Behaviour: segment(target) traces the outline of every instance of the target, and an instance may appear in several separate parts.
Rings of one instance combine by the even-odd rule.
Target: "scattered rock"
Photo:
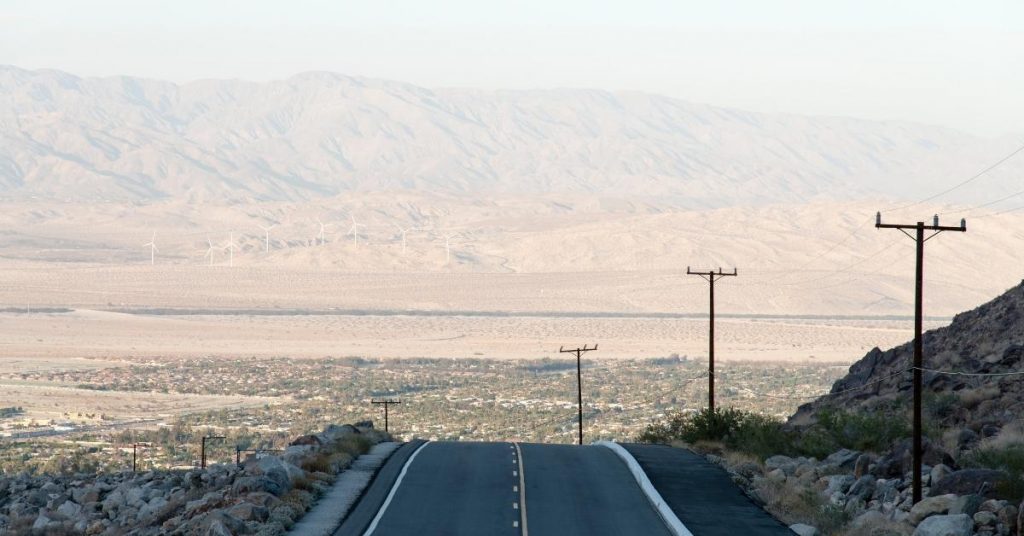
[[[868,473],[872,459],[868,454],[861,454],[856,460],[854,464],[854,477],[858,479],[862,477]]]
[[[818,529],[812,526],[804,524],[794,524],[789,526],[789,529],[795,533],[799,536],[819,536],[819,532]]]
[[[859,452],[844,448],[828,456],[824,461],[825,464],[832,465],[844,469],[852,469],[857,459],[862,454]]]
[[[243,502],[235,505],[228,510],[228,514],[238,519],[245,521],[257,521],[262,522],[267,520],[269,516],[269,510],[265,507],[257,505],[247,502]]]
[[[980,526],[994,526],[999,518],[995,513],[986,511],[978,511],[973,516],[974,523]]]
[[[963,514],[956,515],[938,515],[930,517],[921,522],[913,532],[913,536],[971,536],[973,532],[974,524],[970,516]]]
[[[929,474],[930,478],[928,485],[934,487],[945,477],[954,471],[949,466],[940,463],[932,468]]]
[[[848,497],[862,501],[866,501],[871,498],[875,491],[875,478],[870,475],[865,475],[855,481],[850,487],[847,493]]]
[[[910,514],[907,520],[913,525],[917,525],[923,520],[931,516],[939,515],[948,513],[953,502],[958,496],[951,494],[943,495],[926,498],[914,505],[910,510]]]
[[[977,513],[983,500],[981,496],[974,494],[970,494],[957,497],[952,503],[949,510],[949,515],[964,514],[972,516]]]
[[[949,473],[939,483],[931,486],[930,495],[939,495],[952,493],[960,495],[973,494],[980,494],[987,497],[994,497],[996,485],[1009,479],[1007,474],[1001,471],[986,469],[965,469]]]

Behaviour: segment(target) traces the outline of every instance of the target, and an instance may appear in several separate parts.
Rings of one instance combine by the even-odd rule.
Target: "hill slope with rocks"
[[[998,297],[970,311],[956,315],[950,325],[923,333],[924,367],[923,381],[927,410],[946,427],[960,427],[989,436],[1004,426],[1019,420],[1024,401],[1024,375],[1012,375],[1024,371],[1024,282]],[[823,408],[835,408],[867,412],[910,402],[913,374],[906,370],[913,366],[913,341],[900,346],[883,351],[876,348],[850,367],[849,374],[834,383],[831,393],[801,407],[791,419],[791,423],[801,425],[810,423]]]

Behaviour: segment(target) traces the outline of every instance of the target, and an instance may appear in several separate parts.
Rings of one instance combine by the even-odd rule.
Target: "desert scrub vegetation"
[[[996,486],[1000,496],[1018,502],[1024,500],[1024,432],[1019,425],[1008,425],[996,437],[985,440],[982,444],[966,453],[960,460],[960,464],[965,467],[994,469],[1006,472],[1010,476],[1007,480],[999,482]]]
[[[755,490],[758,497],[764,503],[766,508],[786,524],[803,523],[815,526],[822,534],[837,534],[851,519],[850,515],[840,506],[832,504],[813,489],[790,483],[763,479]]]
[[[637,438],[642,443],[671,443],[678,440],[692,445],[704,442],[722,443],[726,448],[758,457],[762,460],[776,454],[822,458],[842,448],[864,451],[881,452],[897,441],[909,435],[905,419],[894,418],[887,412],[860,414],[826,409],[819,413],[817,424],[799,431],[787,426],[781,419],[757,413],[730,408],[712,410],[706,409],[692,413],[677,413],[670,415],[663,421],[650,424]]]

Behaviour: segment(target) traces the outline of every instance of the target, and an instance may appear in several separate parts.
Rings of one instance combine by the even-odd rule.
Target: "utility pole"
[[[574,353],[577,358],[578,416],[578,427],[579,431],[578,438],[578,444],[583,446],[583,423],[582,400],[581,364],[581,357],[584,352],[597,351],[598,347],[596,344],[591,348],[585,345],[581,348],[569,349],[564,349],[564,347],[560,347],[559,353]]]
[[[213,440],[224,440],[227,438],[223,436],[203,436],[201,440],[201,469],[206,469],[206,445],[208,441]]]
[[[915,224],[882,224],[881,213],[877,212],[875,228],[890,228],[899,230],[916,242],[916,272],[913,383],[913,500],[915,504],[922,500],[922,458],[923,454],[922,435],[922,383],[923,349],[922,329],[923,325],[923,277],[924,243],[943,231],[966,232],[966,221],[962,218],[959,227],[939,225],[938,215],[934,215],[932,225],[926,225],[923,221]],[[926,238],[925,231],[935,231]],[[913,235],[907,229],[916,231]]]
[[[697,271],[692,271],[688,265],[687,270],[687,275],[697,275],[708,281],[710,293],[709,318],[709,380],[708,403],[709,412],[715,412],[715,401],[714,344],[715,340],[714,331],[715,325],[714,306],[715,302],[714,293],[714,285],[716,281],[724,277],[738,275],[735,267],[731,273],[724,272],[720,267],[716,273],[713,269],[705,272]]]
[[[137,442],[133,444],[133,448],[132,469],[133,473],[137,471],[138,449],[152,446],[152,443],[146,442]]]
[[[401,404],[401,400],[388,399],[384,400],[371,400],[371,403],[377,405],[384,405],[385,427],[385,432],[389,432],[389,406],[397,404]]]

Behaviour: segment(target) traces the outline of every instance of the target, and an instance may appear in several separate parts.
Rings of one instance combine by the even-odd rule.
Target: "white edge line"
[[[523,462],[523,458],[519,443],[513,443],[514,447],[518,456],[519,464],[519,470],[518,474],[519,480],[519,486],[518,486],[520,502],[520,522],[518,525],[521,529],[521,536],[528,536],[527,513],[525,478],[525,470]]]
[[[399,475],[393,485],[388,495],[371,523],[367,529],[362,536],[370,536],[375,530],[400,486],[405,475],[410,465],[423,448],[430,444],[430,442],[425,442],[407,459]]]
[[[617,443],[606,441],[598,441],[593,444],[611,449],[620,457],[633,475],[636,481],[652,505],[662,518],[669,530],[676,536],[694,536],[669,507],[660,494],[655,488],[637,461],[627,450]]]

